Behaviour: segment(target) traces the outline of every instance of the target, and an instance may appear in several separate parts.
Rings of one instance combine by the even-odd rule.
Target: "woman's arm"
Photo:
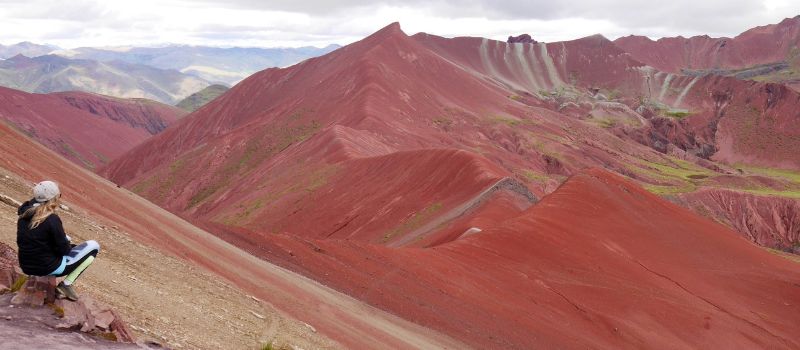
[[[51,222],[51,235],[54,245],[54,249],[57,254],[62,255],[66,255],[70,252],[71,248],[70,243],[64,231],[62,223],[59,216],[55,214],[51,214],[47,220]]]

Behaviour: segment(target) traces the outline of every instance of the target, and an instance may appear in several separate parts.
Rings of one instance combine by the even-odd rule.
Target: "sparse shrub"
[[[28,277],[24,275],[22,275],[17,279],[11,287],[10,290],[13,293],[19,291],[27,281]]]
[[[63,318],[65,316],[65,312],[63,308],[60,307],[55,304],[48,304],[48,305],[59,318]]]
[[[113,342],[117,342],[118,340],[117,336],[112,332],[97,332],[99,333],[95,333],[95,335],[103,339]]]
[[[669,110],[665,112],[666,115],[677,119],[682,119],[690,115],[691,113],[687,110]]]
[[[603,128],[611,128],[617,125],[616,120],[603,118],[604,119],[596,119],[596,121],[597,125]]]

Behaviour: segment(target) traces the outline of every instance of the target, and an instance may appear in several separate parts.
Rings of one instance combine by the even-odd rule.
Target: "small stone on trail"
[[[265,317],[251,310],[248,311],[254,316],[259,319],[263,319],[262,320],[266,319]]]
[[[308,328],[314,333],[316,333],[316,329],[314,327],[307,323],[304,323],[304,325]]]

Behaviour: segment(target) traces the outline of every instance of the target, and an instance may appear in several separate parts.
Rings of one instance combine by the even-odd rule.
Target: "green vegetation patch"
[[[773,178],[779,178],[787,180],[795,183],[800,185],[800,172],[785,169],[762,167],[740,164],[736,164],[735,167],[752,174],[760,175]]]
[[[215,84],[207,87],[187,97],[178,103],[176,107],[192,112],[198,109],[226,92],[229,88],[223,85]]]
[[[439,201],[432,204],[420,211],[414,214],[399,226],[385,233],[382,240],[384,243],[388,241],[393,237],[401,233],[412,231],[420,227],[431,218],[432,215],[442,209],[442,205]]]
[[[61,153],[69,157],[70,156],[80,161],[86,167],[90,169],[94,169],[94,165],[87,160],[72,147],[68,144],[60,140],[59,145],[63,152]]]
[[[504,124],[509,126],[514,127],[522,125],[537,125],[537,123],[530,119],[520,119],[503,116],[493,115],[488,117],[489,121],[494,124]]]
[[[668,158],[667,164],[659,163],[636,158],[626,165],[626,169],[639,176],[658,183],[657,184],[649,183],[640,179],[644,188],[654,194],[663,195],[691,192],[695,191],[700,184],[706,179],[715,176],[714,172],[696,165],[687,161],[671,157]]]
[[[519,172],[524,178],[531,182],[537,182],[542,183],[546,182],[550,179],[546,174],[540,173],[530,169],[521,169]]]
[[[686,183],[681,185],[663,185],[643,184],[643,188],[652,193],[658,195],[671,195],[683,193],[687,193],[695,191],[697,188],[696,186],[690,183]]]
[[[108,157],[102,154],[95,151],[92,151],[93,154],[99,159],[102,164],[107,164],[109,161]]]
[[[765,248],[767,247],[763,248],[765,249],[771,253],[777,255],[794,262],[799,263],[800,263],[800,256],[799,256],[781,251],[776,249],[770,248]]]
[[[241,151],[234,151],[228,158],[214,179],[192,196],[188,208],[192,208],[209,198],[220,189],[225,187],[235,179],[243,177],[256,169],[258,165],[267,159],[283,151],[292,145],[306,140],[318,132],[322,125],[315,119],[305,123],[301,121],[313,110],[301,108],[287,116],[287,122],[272,128],[268,128],[250,138]]]
[[[228,225],[242,224],[254,214],[263,208],[267,208],[285,196],[303,192],[310,193],[326,185],[331,177],[337,173],[340,169],[339,165],[333,164],[318,169],[304,176],[302,175],[291,176],[297,179],[293,184],[281,190],[266,193],[266,194],[253,200],[236,206],[237,212],[222,219],[222,222]]]
[[[608,118],[593,118],[591,119],[590,119],[592,123],[602,128],[612,128],[617,125],[617,124],[616,120]]]
[[[691,115],[691,112],[687,110],[683,109],[671,109],[664,112],[665,115],[674,118],[678,119],[682,119],[687,117]]]
[[[28,278],[26,275],[22,275],[16,280],[10,288],[10,293],[14,293],[20,290],[24,285],[27,282]]]

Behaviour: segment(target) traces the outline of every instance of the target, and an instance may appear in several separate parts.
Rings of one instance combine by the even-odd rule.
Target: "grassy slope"
[[[222,85],[215,84],[207,87],[187,97],[176,104],[176,107],[183,109],[190,112],[194,111],[223,94],[230,88]]]

